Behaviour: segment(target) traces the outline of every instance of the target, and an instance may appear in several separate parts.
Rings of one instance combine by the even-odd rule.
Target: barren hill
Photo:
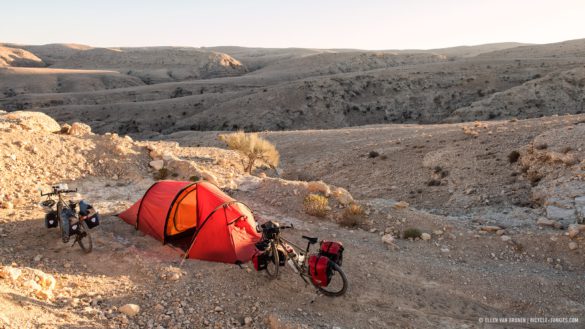
[[[478,55],[478,57],[506,59],[515,59],[519,60],[537,58],[581,58],[585,57],[585,39],[578,39],[561,42],[539,45],[529,45],[490,52],[488,52]]]
[[[385,52],[329,52],[276,61],[248,75],[272,81],[295,80],[304,78],[338,74],[343,73],[366,71],[400,66],[425,64],[430,63],[443,62],[447,60],[444,56],[426,53],[416,54],[400,54]]]
[[[86,45],[74,44],[57,44],[35,45],[28,45],[10,44],[11,47],[23,49],[33,53],[44,61],[48,65],[52,65],[56,62],[66,59],[79,52],[94,48]]]
[[[508,43],[418,51],[380,52],[345,50],[244,48],[240,47],[188,48],[163,47],[110,49],[60,45],[40,46],[46,59],[52,48],[61,55],[50,68],[90,69],[94,72],[74,72],[70,75],[54,76],[47,80],[50,72],[26,75],[15,71],[4,71],[4,98],[0,98],[0,105],[9,110],[24,109],[39,109],[61,120],[83,120],[101,132],[114,131],[150,136],[185,130],[266,130],[333,128],[384,123],[437,123],[446,121],[507,118],[512,116],[535,117],[552,113],[579,113],[582,102],[578,96],[582,89],[578,77],[585,62],[585,56],[579,56],[585,49],[585,44],[581,39],[557,44],[528,46]],[[525,90],[538,86],[542,96],[535,96]],[[566,72],[577,76],[575,84],[563,78]],[[514,99],[514,105],[497,100]],[[102,70],[120,72],[113,75]],[[19,88],[10,90],[11,83]],[[559,100],[564,106],[555,106]]]
[[[21,49],[6,47],[0,45],[0,69],[6,67],[17,67],[21,66],[36,67],[42,67],[46,65],[42,60],[33,54],[25,50]]]
[[[240,75],[246,71],[245,67],[238,61],[225,54],[203,51],[191,48],[163,47],[152,47],[150,48],[95,48],[76,53],[65,59],[56,62],[53,66],[63,68],[92,69],[115,69],[123,73],[139,77],[148,84],[179,80],[202,79],[213,77]]]

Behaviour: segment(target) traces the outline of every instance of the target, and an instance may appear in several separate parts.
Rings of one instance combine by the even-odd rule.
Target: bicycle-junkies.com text
[[[578,317],[482,317],[478,318],[478,323],[497,324],[574,324],[580,322]]]

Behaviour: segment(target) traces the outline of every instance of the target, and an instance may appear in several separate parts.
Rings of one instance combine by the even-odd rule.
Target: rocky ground
[[[46,116],[33,113],[0,114],[0,160],[2,193],[0,215],[0,328],[70,328],[241,328],[503,328],[478,322],[480,317],[578,317],[579,323],[556,325],[521,324],[505,326],[516,328],[581,328],[585,306],[582,283],[585,227],[573,224],[582,219],[584,116],[577,116],[433,126],[376,126],[341,130],[267,133],[281,152],[283,165],[280,179],[274,171],[260,168],[253,176],[244,174],[239,154],[220,148],[216,133],[183,133],[170,136],[170,141],[137,141],[116,134],[96,135],[84,124],[62,126]],[[180,266],[180,251],[141,234],[113,215],[133,204],[162,173],[173,179],[197,178],[212,181],[252,208],[259,221],[270,220],[293,223],[296,229],[285,234],[298,243],[302,234],[342,241],[346,248],[343,267],[350,281],[349,293],[339,298],[322,297],[286,268],[281,279],[271,280],[248,264],[243,267],[189,260]],[[61,243],[58,231],[44,228],[37,189],[64,181],[81,192],[71,197],[88,199],[103,215],[102,225],[92,231],[95,251],[86,255],[76,246]],[[331,212],[324,218],[309,216],[303,210],[302,199],[310,191],[330,195]],[[365,207],[367,215],[353,228],[337,224],[350,196]],[[416,228],[425,234],[415,240],[400,238],[407,228]]]

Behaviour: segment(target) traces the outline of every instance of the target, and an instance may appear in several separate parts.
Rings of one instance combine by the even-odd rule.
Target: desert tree
[[[270,142],[262,138],[256,133],[245,133],[242,131],[237,131],[239,132],[219,135],[219,139],[224,142],[225,142],[229,149],[237,151],[246,157],[247,161],[244,165],[245,170],[247,173],[251,173],[257,161],[261,161],[273,168],[276,168],[279,164],[280,155],[275,146]]]

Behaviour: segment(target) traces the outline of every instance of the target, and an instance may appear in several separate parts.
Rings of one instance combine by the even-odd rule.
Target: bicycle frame
[[[308,257],[311,244],[307,241],[307,246],[304,251],[301,247],[294,243],[284,238],[279,234],[276,238],[274,243],[278,246],[279,245],[283,246],[284,251],[287,259],[292,259],[290,256],[291,253],[288,252],[284,246],[285,243],[293,248],[293,251],[297,253],[297,259],[292,262],[297,270],[299,275],[308,285],[309,283],[305,277],[310,277],[307,267]],[[301,263],[298,257],[302,257],[303,259]]]

